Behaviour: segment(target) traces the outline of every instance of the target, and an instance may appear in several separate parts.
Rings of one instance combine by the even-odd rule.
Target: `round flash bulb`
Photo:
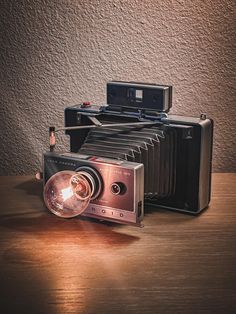
[[[51,212],[60,217],[66,218],[70,218],[79,215],[84,212],[88,205],[91,199],[92,193],[90,185],[87,180],[83,175],[78,173],[74,171],[62,171],[56,173],[49,179],[45,185],[44,190],[44,200],[47,207]]]

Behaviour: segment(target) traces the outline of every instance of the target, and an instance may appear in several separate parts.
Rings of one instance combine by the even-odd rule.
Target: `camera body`
[[[101,105],[92,105],[88,102],[70,107],[65,109],[65,120],[66,132],[70,137],[70,149],[72,153],[94,156],[98,158],[110,158],[115,161],[122,160],[128,162],[142,163],[144,167],[144,193],[145,203],[173,210],[197,214],[207,207],[210,201],[211,185],[211,173],[213,130],[213,121],[202,114],[198,117],[188,117],[168,114],[172,104],[172,86],[129,82],[112,81],[107,84],[107,104]],[[92,127],[76,129],[76,127],[90,125]],[[137,125],[143,122],[143,126]],[[113,207],[111,201],[109,206]]]
[[[108,220],[120,223],[132,224],[140,226],[143,218],[144,192],[144,173],[142,164],[120,160],[114,160],[107,158],[97,157],[72,153],[60,153],[48,152],[43,155],[43,174],[44,186],[56,174],[63,173],[64,170],[80,174],[88,180],[93,185],[91,200],[86,208],[81,215],[104,220]],[[59,208],[56,213],[58,216],[62,216]]]

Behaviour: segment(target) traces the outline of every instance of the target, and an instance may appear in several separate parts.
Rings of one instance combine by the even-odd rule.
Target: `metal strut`
[[[66,127],[61,127],[56,129],[55,127],[50,127],[49,130],[50,151],[53,151],[55,147],[56,143],[56,138],[55,133],[62,131],[73,130],[87,129],[98,128],[114,127],[127,126],[136,126],[153,125],[158,123],[157,121],[155,122],[151,121],[135,122],[120,123],[102,124],[97,118],[93,117],[89,117],[91,116],[87,117],[90,119],[93,124],[89,125],[72,126]]]

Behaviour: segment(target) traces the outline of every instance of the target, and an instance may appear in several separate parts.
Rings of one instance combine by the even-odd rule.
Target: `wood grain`
[[[146,227],[142,229],[85,219],[74,219],[64,220],[50,214],[43,205],[41,183],[35,181],[30,177],[0,177],[0,313],[151,313],[236,313],[236,174],[214,174],[211,207],[199,216],[194,217],[169,211],[147,208],[144,223]]]

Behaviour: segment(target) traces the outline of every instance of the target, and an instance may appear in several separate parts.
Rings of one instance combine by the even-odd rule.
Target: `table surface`
[[[0,313],[111,313],[236,313],[236,174],[213,174],[212,202],[209,208],[197,217],[164,210],[148,208],[144,220],[145,228],[139,228],[78,218],[64,220],[49,213],[44,206],[42,200],[42,185],[30,176],[0,177]]]

